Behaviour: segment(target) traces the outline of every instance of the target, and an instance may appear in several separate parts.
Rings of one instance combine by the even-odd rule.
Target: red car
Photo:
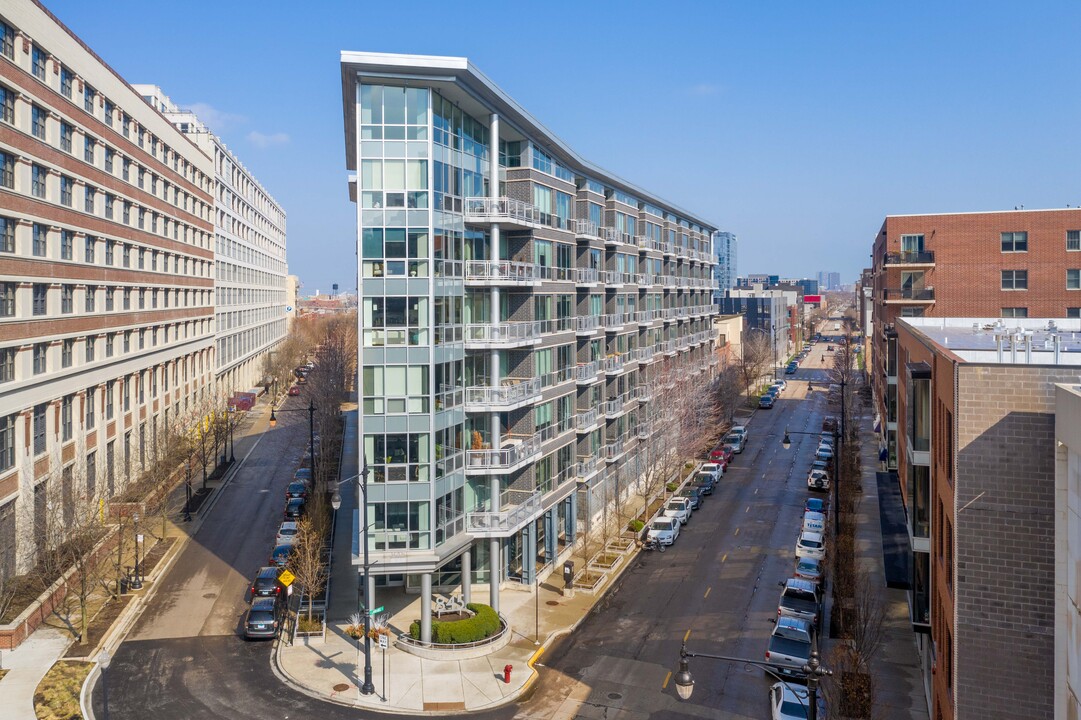
[[[720,464],[726,468],[733,458],[733,451],[731,445],[723,445],[725,446],[712,450],[709,456],[709,461]]]
[[[300,388],[298,385],[294,385],[289,388],[288,393],[289,396],[298,396],[300,393]]]

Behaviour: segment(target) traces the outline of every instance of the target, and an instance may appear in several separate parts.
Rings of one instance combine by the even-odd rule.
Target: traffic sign
[[[369,611],[369,616],[374,616],[379,613],[384,611],[385,607],[386,606],[380,606],[378,607],[373,609]]]
[[[288,570],[284,570],[279,576],[279,580],[285,587],[289,587],[294,581],[296,577],[292,572]]]
[[[389,640],[388,636],[384,634],[379,634],[379,647],[382,649],[388,649],[389,645]]]

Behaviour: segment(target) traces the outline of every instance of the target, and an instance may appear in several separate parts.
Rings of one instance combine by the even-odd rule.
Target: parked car
[[[276,536],[276,545],[292,545],[295,541],[298,530],[298,524],[294,521],[283,521],[280,526]]]
[[[745,445],[749,440],[749,432],[747,427],[742,425],[736,425],[729,430],[729,434],[737,434],[741,436]]]
[[[771,720],[806,720],[809,716],[808,709],[808,701],[805,692],[794,690],[790,684],[778,681],[771,686],[769,694],[771,713]],[[827,716],[824,698],[819,694],[817,717],[824,720]]]
[[[306,500],[301,497],[292,497],[286,503],[283,517],[287,520],[298,520],[304,515],[306,508]]]
[[[779,387],[783,391],[787,389],[787,381],[783,378],[774,382],[773,385]]]
[[[731,432],[724,436],[723,442],[732,447],[733,454],[740,454],[744,451],[745,441],[743,435],[732,433]]]
[[[719,463],[711,463],[703,463],[698,469],[698,473],[707,473],[713,475],[715,480],[719,480],[723,476],[724,470],[724,466]]]
[[[790,578],[782,583],[782,588],[777,611],[779,617],[789,617],[807,621],[817,627],[821,611],[821,598],[816,584],[807,580],[796,578]]]
[[[301,466],[294,473],[294,481],[301,481],[310,484],[312,477],[311,468],[307,466]],[[306,451],[306,458],[310,457]]]
[[[796,373],[798,369],[798,364],[795,362],[790,362],[785,369],[785,374],[791,375]]]
[[[246,639],[271,639],[275,637],[278,629],[280,613],[280,605],[278,597],[258,597],[253,599],[244,622],[244,633]]]
[[[825,530],[826,518],[824,514],[810,511],[805,511],[803,519],[802,529],[806,531],[824,533]]]
[[[807,479],[807,488],[813,490],[828,490],[830,485],[829,474],[823,470],[813,469],[809,471]]]
[[[794,569],[794,577],[818,584],[822,582],[824,576],[822,562],[816,559],[810,558],[799,558]]]
[[[809,497],[805,503],[805,511],[821,513],[824,515],[828,514],[828,503],[826,499],[818,497]]]
[[[819,437],[819,445],[826,444],[833,448],[835,442],[835,438],[832,432],[823,431]]]
[[[805,557],[815,558],[820,560],[824,559],[825,553],[825,545],[822,533],[805,532],[801,532],[797,540],[796,547],[796,557],[800,558]]]
[[[283,590],[283,586],[278,579],[281,571],[278,567],[266,566],[260,569],[250,588],[250,593],[252,597],[262,597],[277,596],[281,594]]]
[[[691,509],[695,511],[699,510],[704,502],[705,496],[711,493],[706,492],[705,487],[700,485],[689,485],[680,492],[679,496],[687,499],[691,505]]]
[[[767,393],[760,398],[759,403],[759,409],[771,409],[774,405],[774,397],[770,394]]]
[[[709,460],[722,465],[726,470],[733,457],[733,453],[732,446],[728,445],[723,445],[711,451],[709,455]]]
[[[833,449],[828,445],[819,445],[816,451],[816,459],[830,463],[833,459]]]
[[[305,499],[308,497],[308,487],[306,483],[302,481],[293,481],[287,486],[286,493],[287,500],[296,498]]]
[[[664,509],[664,516],[677,520],[684,525],[689,521],[691,513],[691,509],[689,501],[685,498],[681,497],[674,497],[669,500]]]
[[[270,556],[269,563],[277,567],[281,568],[287,565],[293,548],[291,544],[277,544]]]
[[[667,517],[660,517],[652,521],[647,534],[647,541],[666,546],[672,545],[678,537],[679,531],[681,524],[677,520]]]
[[[300,395],[301,390],[299,385],[295,384],[289,388],[288,393],[289,396],[296,396]]]
[[[709,473],[697,473],[693,481],[692,486],[700,489],[702,495],[712,495],[716,485],[716,477]]]
[[[774,667],[777,673],[794,676],[802,676],[802,669],[809,659],[814,637],[814,630],[809,622],[793,618],[782,617],[777,619],[776,625],[771,635],[766,655],[766,662]]]

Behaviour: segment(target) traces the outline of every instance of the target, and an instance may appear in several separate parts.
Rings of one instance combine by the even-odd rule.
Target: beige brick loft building
[[[1065,657],[1078,655],[1077,637],[1060,637],[1060,652],[1056,655],[1056,517],[1065,517],[1065,492],[1056,497],[1056,384],[1076,383],[1081,371],[1081,319],[899,317],[894,325],[897,365],[897,467],[907,533],[896,545],[909,547],[911,621],[922,662],[932,717],[953,720],[1053,717],[1056,695],[1062,696],[1070,668]]]
[[[496,610],[504,583],[531,586],[565,558],[579,531],[640,477],[642,459],[665,418],[658,414],[659,376],[668,368],[702,387],[714,367],[712,223],[587,162],[463,58],[343,52],[341,62],[346,164],[357,175],[350,189],[357,204],[361,342],[362,459],[372,469],[366,513],[374,584],[419,589],[429,609],[432,589],[485,585]],[[431,627],[422,617],[422,637]]]
[[[74,497],[105,498],[119,492],[138,469],[159,431],[206,393],[214,371],[214,229],[213,162],[37,1],[14,0],[0,4],[0,572],[6,575],[29,567],[50,507]]]
[[[268,357],[287,335],[287,307],[296,307],[287,297],[286,214],[282,208],[227,146],[191,111],[179,108],[157,86],[136,84],[134,88],[214,161],[215,288],[216,378],[219,390],[229,395],[262,383]]]

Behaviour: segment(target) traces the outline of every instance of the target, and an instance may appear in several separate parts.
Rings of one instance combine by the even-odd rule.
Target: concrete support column
[[[573,544],[576,539],[577,513],[577,493],[572,493],[567,500],[568,505],[566,515],[566,521],[565,532],[568,544]]]
[[[522,531],[522,547],[523,581],[527,584],[531,585],[535,582],[536,572],[537,538],[537,528],[536,519],[529,521]]]
[[[421,641],[426,644],[431,642],[431,612],[432,602],[432,577],[431,573],[422,573],[421,578]]]
[[[558,524],[556,508],[552,508],[545,513],[544,518],[545,540],[545,562],[550,563],[554,561],[556,555]]]
[[[472,560],[471,546],[464,551],[461,561],[462,582],[461,584],[463,601],[468,605],[471,601]]]
[[[502,568],[500,548],[500,541],[497,537],[490,540],[489,558],[490,570],[490,591],[489,604],[498,614],[499,610],[499,598],[500,580],[502,576]]]

